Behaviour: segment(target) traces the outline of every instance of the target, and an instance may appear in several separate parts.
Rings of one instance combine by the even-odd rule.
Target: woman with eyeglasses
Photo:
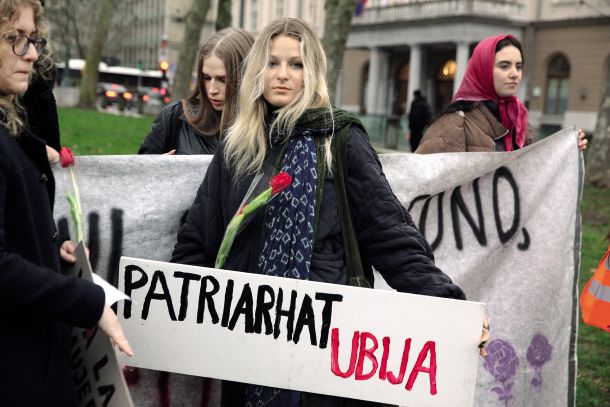
[[[225,131],[235,115],[238,89],[241,78],[241,66],[255,39],[244,29],[226,28],[216,33],[203,45],[198,54],[197,75],[197,84],[191,95],[187,98],[167,105],[158,116],[153,124],[150,132],[140,147],[138,154],[214,154]]]
[[[54,64],[41,64],[37,61],[34,65],[34,73],[29,85],[28,89],[21,99],[22,104],[26,113],[28,126],[33,133],[44,139],[47,144],[47,152],[50,163],[56,163],[59,159],[59,152],[61,147],[58,115],[56,101],[53,91],[57,72]],[[47,60],[51,52],[49,47],[43,47],[39,53],[39,61]],[[44,1],[40,1],[44,8]]]
[[[20,96],[27,90],[34,66],[45,45],[41,3],[37,0],[0,0],[0,347],[3,351],[0,361],[0,405],[5,406],[38,407],[71,407],[76,405],[70,362],[70,326],[86,328],[97,327],[110,336],[120,349],[130,356],[132,352],[114,312],[106,305],[104,291],[99,287],[82,279],[64,277],[60,272],[60,259],[74,263],[74,258],[66,252],[64,245],[58,247],[57,234],[52,216],[54,181],[47,157],[44,141],[29,131],[20,103]],[[44,66],[52,62],[48,57],[38,61],[38,66]]]

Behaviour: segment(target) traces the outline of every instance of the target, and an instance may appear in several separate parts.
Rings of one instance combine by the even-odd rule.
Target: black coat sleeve
[[[175,136],[171,130],[175,124],[174,121],[179,119],[176,111],[179,110],[180,101],[165,106],[156,118],[152,125],[151,130],[141,145],[138,151],[138,154],[163,154],[175,149],[176,143]]]
[[[351,127],[348,143],[348,200],[362,256],[366,261],[377,269],[392,288],[402,292],[460,299],[466,299],[463,291],[456,285],[452,283],[451,279],[434,265],[433,254],[430,246],[414,224],[410,216],[394,194],[384,174],[379,160],[367,137],[359,128]]]
[[[199,266],[214,267],[216,256],[222,240],[224,229],[222,213],[222,173],[223,153],[224,149],[220,146],[213,158],[208,168],[204,179],[197,192],[196,197],[189,211],[184,224],[180,228],[172,255],[171,262]]]
[[[8,318],[25,320],[29,318],[59,322],[63,322],[71,325],[87,328],[94,326],[102,315],[105,299],[103,290],[92,283],[76,278],[69,278],[50,268],[35,264],[27,260],[15,250],[9,249],[11,246],[7,240],[6,207],[9,192],[10,172],[3,152],[0,148],[0,319]],[[55,244],[49,240],[48,244],[52,245],[51,250],[55,250]],[[28,215],[24,210],[24,216]]]
[[[0,241],[0,295],[0,314],[8,318],[17,318],[22,319],[33,318],[65,323],[83,328],[94,327],[101,317],[105,302],[105,295],[102,288],[90,282],[74,277],[67,277],[50,269],[33,264],[24,259],[20,255],[6,251],[4,243]]]

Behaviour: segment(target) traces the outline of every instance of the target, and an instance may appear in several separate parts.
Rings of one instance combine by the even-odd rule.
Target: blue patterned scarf
[[[318,182],[317,166],[318,162],[316,139],[329,136],[345,126],[354,123],[361,125],[356,117],[341,110],[334,109],[332,119],[328,109],[321,108],[308,110],[298,121],[290,137],[280,131],[274,131],[269,137],[271,143],[287,143],[284,155],[280,167],[280,171],[285,171],[293,177],[293,182],[266,206],[264,219],[265,229],[264,240],[259,261],[259,274],[307,280],[310,274],[309,270],[313,248],[317,188],[324,184]],[[246,391],[247,407],[298,407],[300,402],[300,392],[255,385],[248,385]]]
[[[265,237],[259,260],[259,270],[261,274],[308,280],[314,229],[314,218],[316,199],[317,175],[317,164],[316,143],[312,136],[302,136],[290,138],[280,169],[292,176],[292,184],[283,191],[267,205],[265,212]]]

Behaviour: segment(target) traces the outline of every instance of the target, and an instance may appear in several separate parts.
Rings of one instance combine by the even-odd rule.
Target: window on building
[[[317,10],[317,1],[315,0],[310,0],[309,5],[309,17],[310,21],[318,21]]]
[[[603,88],[601,89],[608,89],[609,86],[610,88],[610,53],[608,57],[606,60],[606,82]]]
[[[276,0],[276,7],[275,14],[276,18],[280,18],[284,16],[284,0]]]
[[[250,9],[250,21],[251,31],[257,32],[258,28],[258,9],[259,7],[258,0],[251,0]]]
[[[451,59],[447,59],[444,63],[441,64],[436,73],[432,96],[432,107],[434,112],[440,112],[447,106],[450,104],[453,96],[453,91],[455,74],[457,65],[455,60]]]
[[[567,110],[569,91],[569,87],[570,65],[566,57],[562,55],[558,55],[553,58],[548,65],[547,74],[546,102],[545,109],[545,114],[563,114]]]
[[[397,85],[394,90],[395,94],[395,97],[392,109],[392,112],[397,115],[402,115],[406,114],[408,110],[407,103],[408,84],[409,74],[409,64],[405,63],[398,71]]]
[[[366,115],[367,113],[368,93],[369,71],[369,64],[368,62],[362,66],[362,85],[360,88],[361,92],[360,97],[360,109],[359,113]]]
[[[453,80],[455,76],[456,66],[456,61],[450,59],[445,62],[438,73],[437,78],[437,79],[447,81],[451,81]]]

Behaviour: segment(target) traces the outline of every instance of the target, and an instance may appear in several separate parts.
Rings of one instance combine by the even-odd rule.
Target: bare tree
[[[77,51],[76,56],[81,59],[85,59],[86,49],[82,39],[87,37],[83,29],[89,27],[88,22],[83,22],[83,18],[92,17],[89,11],[93,2],[92,0],[58,0],[52,2],[45,7],[45,15],[49,20],[52,26],[53,39],[65,49],[69,55],[74,47]]]
[[[595,130],[593,138],[587,152],[587,160],[586,177],[587,181],[593,185],[600,187],[610,188],[610,67],[608,67],[605,90],[599,111]]]
[[[83,35],[82,30],[79,29],[78,18],[77,14],[73,12],[70,12],[70,10],[75,9],[75,5],[72,0],[64,0],[66,5],[65,10],[68,23],[71,28],[72,38],[76,44],[76,48],[78,52],[78,57],[81,59],[85,59],[86,53],[85,47],[82,43],[82,39]],[[79,6],[82,8],[87,2],[79,2]],[[91,6],[91,4],[88,5]]]
[[[231,26],[232,22],[232,15],[231,11],[232,7],[232,0],[218,0],[218,13],[215,28],[217,32],[223,29]]]
[[[199,44],[202,28],[205,22],[206,16],[210,7],[211,0],[193,0],[191,7],[186,16],[185,26],[183,39],[180,48],[173,90],[173,95],[175,99],[182,99],[186,97],[189,91],[191,79]]]
[[[328,66],[327,80],[331,101],[334,101],[337,80],[343,64],[343,57],[346,43],[351,27],[351,23],[358,0],[326,0],[325,5],[325,27],[324,31],[323,44],[327,58]]]
[[[80,88],[79,102],[79,106],[83,107],[92,108],[95,106],[96,98],[96,87],[99,75],[99,65],[102,55],[104,44],[106,40],[110,23],[116,0],[99,0],[97,11],[97,16],[95,28],[90,40],[87,55],[86,53],[85,65],[82,76]]]

